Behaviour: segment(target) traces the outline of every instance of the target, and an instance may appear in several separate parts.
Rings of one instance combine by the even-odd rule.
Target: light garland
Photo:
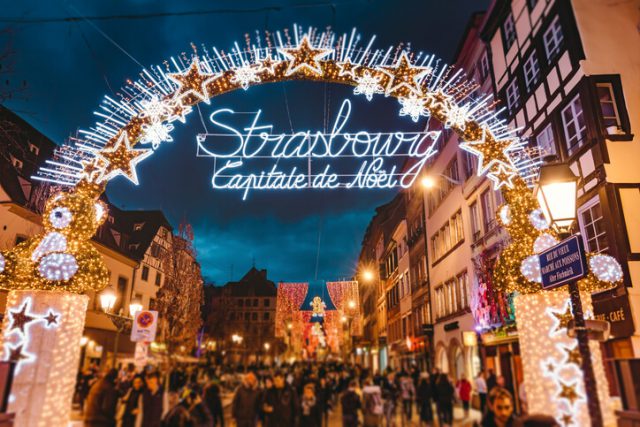
[[[590,425],[583,379],[576,339],[567,337],[567,327],[572,317],[567,291],[549,291],[535,294],[517,296],[515,302],[518,324],[518,332],[523,365],[524,380],[529,412],[552,415],[563,426],[579,426]],[[598,342],[590,341],[593,367],[605,425],[615,425],[611,400],[608,396],[608,386]],[[585,309],[591,308],[590,295],[584,294],[581,296]]]
[[[618,282],[622,280],[623,276],[622,268],[616,259],[607,255],[593,255],[589,260],[590,269],[598,280],[605,282]]]
[[[32,291],[11,291],[7,298],[7,314],[3,320],[2,347],[3,357],[13,359],[17,364],[13,381],[8,411],[16,414],[15,425],[59,426],[69,425],[71,409],[71,396],[73,392],[80,353],[80,346],[88,300],[87,296],[70,294],[66,292]]]
[[[544,233],[539,235],[534,242],[533,247],[533,251],[536,255],[550,248],[559,243],[559,240],[555,237],[548,233]]]

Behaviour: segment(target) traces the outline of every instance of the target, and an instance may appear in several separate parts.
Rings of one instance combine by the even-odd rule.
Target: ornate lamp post
[[[577,203],[577,178],[566,163],[555,162],[542,165],[540,171],[537,186],[535,190],[535,195],[549,224],[557,231],[562,238],[570,237],[573,224],[577,215],[576,209]],[[588,408],[592,426],[598,427],[603,425],[603,421],[588,341],[588,333],[585,323],[584,315],[577,281],[572,280],[568,284],[578,346],[581,358],[581,367],[583,374]]]
[[[112,367],[115,368],[117,358],[120,334],[131,330],[133,318],[137,312],[142,310],[143,307],[139,300],[135,299],[130,302],[129,307],[129,316],[123,316],[119,314],[113,313],[113,309],[117,300],[117,296],[112,288],[108,288],[100,294],[100,299],[101,307],[106,316],[108,317],[116,328],[116,333],[114,341],[114,347],[112,359]]]

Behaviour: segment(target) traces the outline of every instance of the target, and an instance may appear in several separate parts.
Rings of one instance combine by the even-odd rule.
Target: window
[[[480,226],[480,220],[479,216],[478,203],[474,202],[470,207],[471,224],[472,236],[474,242],[479,239],[482,232]]]
[[[151,256],[155,258],[159,258],[161,253],[161,246],[156,243],[152,243],[151,245],[150,252]]]
[[[247,307],[251,307],[251,300],[249,299],[245,299],[245,306]]]
[[[475,174],[476,163],[475,156],[472,154],[466,151],[462,151],[462,154],[464,162],[464,170],[465,176],[467,179],[471,177]]]
[[[534,49],[531,53],[525,62],[523,67],[526,86],[528,91],[531,92],[538,80],[540,72],[536,51]]]
[[[266,321],[268,321],[270,316],[268,315],[271,313],[267,312],[264,312],[263,316],[263,320]]]
[[[495,208],[493,204],[493,199],[491,196],[491,192],[487,189],[482,193],[481,197],[481,201],[483,213],[484,225],[484,229],[485,233],[490,232],[494,228],[495,224]]]
[[[36,155],[40,154],[39,153],[39,147],[32,143],[29,143],[29,148],[30,152]]]
[[[568,151],[570,154],[582,145],[586,136],[586,126],[584,118],[582,106],[580,100],[579,95],[576,95],[572,101],[562,110],[562,116],[563,128]]]
[[[603,252],[607,251],[609,247],[601,206],[597,196],[578,209],[578,214],[581,232],[585,241],[586,250],[592,252]]]
[[[503,39],[505,47],[506,52],[513,44],[516,38],[516,33],[514,20],[512,12],[506,19],[502,26],[503,34]]]
[[[470,303],[469,298],[469,289],[468,276],[466,271],[459,275],[456,280],[457,285],[458,299],[459,303],[458,310],[463,310],[469,307]]]
[[[482,54],[482,55],[480,59],[478,67],[481,79],[486,79],[489,75],[489,64],[488,55],[486,51]]]
[[[542,157],[556,154],[556,150],[553,132],[553,128],[551,122],[536,136],[536,142],[539,150]]]
[[[149,270],[148,266],[143,266],[141,276],[142,280],[147,281],[148,281],[149,274]]]
[[[264,307],[270,307],[270,299],[266,298],[265,300],[264,298],[264,304],[263,302]]]
[[[231,312],[229,315],[229,320],[231,321],[235,321],[235,312]]]
[[[508,107],[511,113],[518,106],[520,97],[517,78],[514,79],[507,87],[506,91],[506,95]]]
[[[238,307],[243,307],[244,305],[244,301],[242,299],[239,299],[238,301],[237,299]]]
[[[13,165],[16,169],[22,169],[23,165],[23,162],[20,160],[12,156],[9,157],[11,157],[11,161]]]
[[[134,226],[134,231],[140,231],[142,230],[144,226],[144,222],[139,222],[141,223],[135,223]]]
[[[597,83],[596,87],[599,100],[603,123],[605,128],[612,126],[619,128],[621,124],[612,85],[611,83]]]
[[[256,297],[254,300],[253,298],[253,307],[258,307],[259,301]]]
[[[244,319],[245,321],[249,321],[250,319],[250,317],[251,313],[247,312],[245,312],[244,315]]]
[[[253,321],[257,321],[258,319],[258,314],[257,312],[253,312],[251,318]]]
[[[459,211],[451,217],[448,222],[443,225],[431,238],[433,254],[436,260],[444,256],[461,241],[464,239],[462,218],[461,211]]]
[[[563,36],[562,31],[559,20],[559,16],[558,18],[557,15],[549,27],[545,32],[543,36],[543,41],[548,62],[550,63],[552,60],[560,51],[561,44],[563,40]]]
[[[155,285],[157,286],[161,286],[162,274],[162,273],[158,271],[156,272],[155,281]]]
[[[150,298],[149,304],[149,308],[150,310],[154,310],[155,308],[156,300],[154,298]]]

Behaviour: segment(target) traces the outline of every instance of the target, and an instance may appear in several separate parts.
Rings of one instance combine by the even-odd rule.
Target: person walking
[[[453,403],[455,390],[447,374],[444,373],[440,374],[436,386],[437,402],[438,417],[440,426],[451,426],[453,421]]]
[[[332,407],[332,386],[325,376],[320,378],[319,388],[316,393],[318,398],[319,403],[323,421],[323,426],[328,427],[329,423],[329,412]]]
[[[415,397],[415,389],[413,380],[409,374],[404,373],[400,379],[400,397],[402,401],[402,405],[404,418],[407,422],[410,422],[412,418],[412,404]]]
[[[480,371],[474,381],[476,390],[479,396],[480,404],[480,409],[482,415],[486,412],[487,392],[488,394],[487,384],[484,372]]]
[[[471,393],[472,387],[470,382],[466,378],[465,374],[462,374],[460,379],[456,382],[456,389],[459,397],[462,403],[465,418],[469,418],[469,410],[471,397]]]
[[[224,427],[224,417],[219,385],[214,382],[215,381],[210,380],[203,392],[204,401],[212,416],[213,420],[213,427]]]
[[[303,389],[303,393],[300,404],[300,425],[307,427],[322,427],[322,415],[320,402],[316,395],[314,383],[307,383]]]
[[[232,416],[236,423],[237,427],[254,427],[258,419],[258,413],[260,398],[260,392],[258,389],[258,383],[256,375],[252,372],[248,372],[244,377],[240,386],[236,390],[232,402]]]
[[[284,373],[279,371],[274,374],[274,387],[266,392],[262,410],[265,415],[265,425],[269,427],[292,427],[297,425],[298,417],[299,407],[298,397],[295,389],[286,382]]]
[[[391,427],[395,425],[395,420],[394,422],[396,408],[399,392],[395,380],[395,375],[392,371],[388,373],[384,383],[382,394],[384,403],[383,405],[385,418],[387,427]]]
[[[486,376],[486,381],[488,393],[490,393],[492,389],[498,385],[498,379],[496,375],[492,369],[488,369]]]
[[[189,391],[185,399],[186,405],[187,406],[191,422],[191,427],[213,427],[213,417],[205,404],[202,400],[200,391],[196,386],[193,389]]]
[[[358,411],[362,410],[362,405],[360,397],[356,391],[357,387],[357,383],[355,380],[351,380],[348,385],[348,387],[343,393],[341,399],[343,427],[357,427],[359,422],[358,419]]]
[[[140,376],[136,376],[131,381],[131,386],[121,400],[120,404],[122,408],[118,411],[121,416],[121,420],[120,427],[137,427],[140,423],[142,419],[142,398],[144,391],[144,382]]]
[[[117,401],[116,380],[118,374],[116,369],[112,369],[107,372],[105,376],[93,384],[90,389],[87,398],[85,406],[84,417],[85,426],[90,427],[114,427],[116,423],[115,417]]]
[[[188,409],[186,407],[185,402],[181,401],[177,392],[173,391],[168,394],[168,403],[169,409],[162,419],[161,426],[164,427],[190,427],[190,418]]]
[[[162,387],[160,385],[158,372],[151,372],[146,374],[145,380],[146,388],[142,395],[142,427],[160,427],[161,425],[162,416],[165,412],[164,395]]]
[[[416,392],[416,400],[417,410],[419,411],[420,425],[430,426],[433,421],[432,398],[433,397],[432,388],[429,378],[428,372],[421,373]]]
[[[381,388],[377,385],[373,384],[372,380],[369,378],[365,380],[362,392],[363,396],[363,409],[364,427],[376,427],[380,425],[382,417],[384,414],[384,407]]]

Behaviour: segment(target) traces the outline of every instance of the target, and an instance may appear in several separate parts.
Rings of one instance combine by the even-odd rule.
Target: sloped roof
[[[227,295],[237,297],[248,296],[271,297],[275,297],[277,293],[277,289],[275,283],[272,281],[267,279],[267,270],[259,270],[253,267],[238,281],[231,281],[224,285],[224,293]]]

